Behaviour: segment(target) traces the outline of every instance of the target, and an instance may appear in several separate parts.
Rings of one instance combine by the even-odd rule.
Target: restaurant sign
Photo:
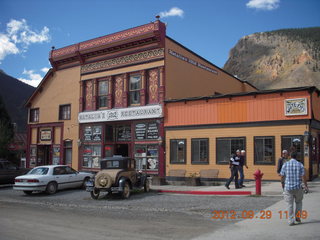
[[[299,98],[297,99],[286,99],[285,102],[285,115],[288,116],[303,115],[307,115],[308,113],[307,98]]]
[[[78,118],[79,123],[88,123],[96,122],[115,121],[132,120],[141,119],[146,119],[159,118],[163,116],[162,106],[160,105],[150,105],[152,106],[133,107],[118,109],[114,109],[97,111],[83,112],[79,113]]]

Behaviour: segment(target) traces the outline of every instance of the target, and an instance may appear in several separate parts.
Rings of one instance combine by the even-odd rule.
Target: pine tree
[[[4,158],[8,157],[9,153],[8,146],[9,144],[12,140],[14,135],[13,126],[11,123],[11,120],[9,115],[5,107],[5,105],[0,95],[0,157]]]

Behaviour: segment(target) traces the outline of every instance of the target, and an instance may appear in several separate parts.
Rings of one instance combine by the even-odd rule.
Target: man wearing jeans
[[[245,166],[248,170],[248,167],[246,163],[246,157],[245,152],[246,154],[245,150],[241,150],[240,160],[239,167],[238,166],[239,170],[240,177],[239,184],[240,189],[241,187],[245,187],[245,185],[243,185],[244,179],[244,173],[243,166]]]
[[[303,179],[305,187],[308,192],[308,189],[303,164],[296,160],[297,155],[296,151],[291,154],[291,159],[285,163],[282,167],[280,174],[282,177],[282,181],[285,177],[284,195],[284,199],[288,206],[288,214],[289,216],[288,221],[290,226],[294,225],[296,220],[297,223],[301,223],[301,219],[299,217],[301,214],[302,208],[303,190],[301,186]],[[296,206],[295,212],[293,206],[295,200]]]

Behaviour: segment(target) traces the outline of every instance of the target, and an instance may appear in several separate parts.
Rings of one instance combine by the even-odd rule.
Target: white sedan
[[[25,175],[19,176],[15,178],[15,183],[13,187],[14,190],[20,190],[29,196],[34,191],[44,191],[49,194],[54,194],[57,190],[69,188],[80,188],[84,186],[86,181],[93,177],[93,173],[79,172],[66,165],[48,165],[46,166],[42,166],[36,167],[31,170]]]

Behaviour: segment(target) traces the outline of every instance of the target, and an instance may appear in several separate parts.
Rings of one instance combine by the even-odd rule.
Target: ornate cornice
[[[124,56],[111,59],[97,62],[88,64],[81,66],[81,74],[83,74],[105,70],[117,67],[122,67],[124,66],[133,64],[146,62],[152,60],[160,59],[164,58],[164,51],[163,47],[158,49],[150,50]]]
[[[50,57],[54,60],[63,58],[65,56],[74,55],[80,52],[80,53],[84,52],[88,52],[88,50],[93,49],[117,42],[126,40],[148,34],[152,34],[154,35],[156,31],[160,31],[162,29],[166,29],[163,23],[159,21],[151,23],[119,32],[112,34],[93,39],[72,45],[51,51]]]

